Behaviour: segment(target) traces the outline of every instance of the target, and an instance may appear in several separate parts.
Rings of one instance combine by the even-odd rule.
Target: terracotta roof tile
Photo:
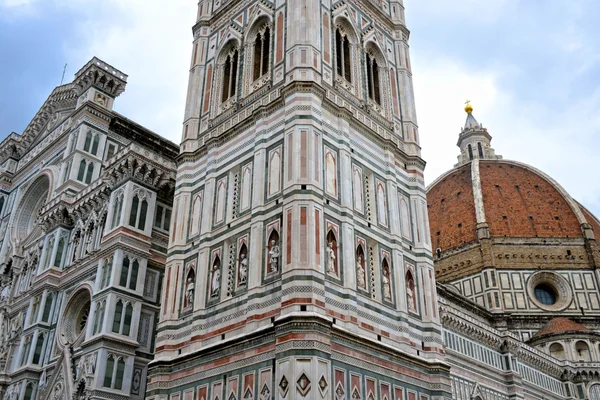
[[[589,331],[589,329],[584,326],[569,319],[561,317],[551,320],[538,331],[534,336],[540,336],[550,334],[555,334],[570,331]]]

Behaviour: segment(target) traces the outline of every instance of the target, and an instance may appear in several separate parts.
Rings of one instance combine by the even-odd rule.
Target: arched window
[[[129,278],[129,283],[128,287],[132,290],[136,290],[139,268],[139,264],[138,260],[134,260],[132,264],[131,272],[131,276]]]
[[[128,257],[125,257],[123,260],[120,277],[119,284],[119,285],[123,287],[127,287],[127,282],[129,274],[129,270],[130,262]]]
[[[103,386],[106,387],[110,388],[112,385],[114,369],[114,362],[115,364],[114,356],[110,355],[107,359],[105,373],[104,379]]]
[[[70,173],[72,164],[72,160],[70,160],[66,165],[64,169],[63,182],[63,183],[67,181],[69,178]]]
[[[117,367],[115,379],[114,389],[121,390],[122,388],[124,373],[125,368],[125,364],[124,359],[120,358],[117,363]]]
[[[94,323],[93,332],[94,335],[101,332],[104,318],[105,308],[105,302],[98,302],[96,306],[96,311]]]
[[[350,42],[348,36],[339,28],[337,28],[335,37],[336,39],[336,69],[337,75],[351,83],[352,81],[352,77],[351,70],[352,66],[351,61],[351,53]]]
[[[84,180],[86,168],[87,164],[85,160],[81,160],[77,178],[77,180],[83,182]]]
[[[90,131],[88,131],[86,135],[84,146],[84,151],[89,152],[91,147],[92,139],[92,132]]]
[[[25,394],[24,395],[23,400],[32,400],[33,398],[33,389],[34,391],[33,385],[32,383],[28,383],[26,386]]]
[[[367,70],[368,92],[368,97],[378,105],[382,105],[381,100],[380,75],[379,66],[375,57],[375,56],[370,53],[367,53]]]
[[[264,26],[258,33],[254,42],[253,75],[253,80],[255,81],[269,72],[270,62],[270,56],[269,58],[270,50],[271,32],[269,26]]]
[[[59,268],[62,266],[62,262],[64,251],[66,244],[66,237],[62,234],[59,240],[53,264],[54,267]]]
[[[53,295],[50,293],[48,293],[45,300],[44,308],[42,318],[42,322],[50,322],[51,310],[52,312]]]
[[[115,199],[113,209],[112,220],[111,225],[111,229],[116,227],[120,222],[122,209],[123,199],[122,195],[118,195]]]
[[[40,360],[42,355],[42,353],[45,337],[43,333],[39,333],[37,339],[35,349],[32,362],[33,364],[38,365],[40,364]]]
[[[563,346],[559,343],[554,343],[550,346],[549,351],[550,349],[550,355],[560,360],[564,360],[564,355],[565,357]]]
[[[112,330],[113,333],[120,333],[120,329],[122,318],[123,308],[123,304],[121,300],[119,300],[116,304]]]
[[[91,183],[93,175],[94,169],[94,165],[93,163],[89,163],[87,170],[85,182],[87,184]]]
[[[125,308],[125,315],[123,324],[123,328],[121,333],[124,335],[129,336],[130,332],[133,309],[132,305],[129,302]]]
[[[101,288],[105,288],[106,287],[110,284],[112,269],[112,259],[104,260],[104,264],[102,270],[102,279]]]
[[[591,361],[590,352],[589,347],[587,343],[582,341],[578,341],[575,345],[575,347],[577,359],[576,361],[580,361],[587,362]]]
[[[145,229],[146,218],[148,207],[148,202],[144,197],[141,201],[137,194],[133,196],[131,208],[129,221],[129,225],[137,228],[141,230]]]
[[[4,208],[5,199],[4,197],[0,197],[0,216],[2,216],[3,206]]]
[[[469,159],[472,160],[473,160],[474,156],[473,155],[473,150],[471,144],[469,144],[468,147],[468,151]]]
[[[237,48],[232,48],[225,58],[223,69],[223,78],[222,97],[221,101],[224,102],[228,100],[236,95],[237,83],[238,68],[239,56]]]
[[[99,135],[94,135],[90,152],[94,155],[98,155],[97,154],[99,143]]]
[[[481,143],[479,142],[477,143],[478,149],[479,158],[483,159],[484,157],[483,149]]]
[[[28,361],[30,350],[32,338],[31,334],[25,338],[25,339],[23,343],[22,356],[21,354],[20,366],[23,366]]]

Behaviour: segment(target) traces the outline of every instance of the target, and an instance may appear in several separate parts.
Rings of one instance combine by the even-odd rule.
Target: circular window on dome
[[[541,303],[545,305],[550,306],[555,304],[557,300],[557,294],[553,287],[547,284],[543,283],[536,286],[534,290],[535,298]]]
[[[572,301],[572,293],[571,288],[567,280],[560,275],[553,272],[545,271],[541,271],[532,275],[527,282],[527,288],[529,296],[534,304],[540,308],[549,311],[558,311],[567,307]]]

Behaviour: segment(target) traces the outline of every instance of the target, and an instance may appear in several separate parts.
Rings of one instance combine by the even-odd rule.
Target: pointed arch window
[[[43,333],[39,333],[41,334],[38,334],[35,348],[32,363],[36,365],[39,365],[41,360],[42,352],[44,344],[45,337]]]
[[[482,159],[484,158],[484,155],[482,146],[480,142],[478,142],[477,145],[478,146],[478,150],[479,158]]]
[[[343,78],[347,81],[351,83],[352,81],[352,76],[351,71],[352,67],[351,58],[351,51],[349,39],[347,35],[338,27],[336,30],[336,69],[337,75]]]
[[[125,368],[125,364],[124,359],[120,358],[117,363],[117,367],[115,376],[115,380],[114,389],[121,390],[122,388],[124,373]]]
[[[115,196],[115,201],[114,201],[112,217],[111,225],[111,229],[116,227],[120,222],[123,203],[123,196],[122,194]]]
[[[137,194],[135,194],[132,200],[132,202],[129,221],[129,225],[136,228],[141,230],[145,230],[147,210],[148,210],[148,202],[145,197],[140,200],[140,196]]]
[[[102,269],[102,276],[101,289],[105,288],[110,284],[112,272],[112,259],[107,259],[109,260],[105,260]]]
[[[139,264],[138,259],[134,260],[132,264],[131,273],[129,279],[129,283],[128,287],[132,290],[136,290],[137,286],[137,282],[139,269]]]
[[[128,303],[125,308],[125,312],[122,330],[121,333],[126,336],[130,336],[131,322],[133,313],[133,309],[132,304]]]
[[[42,318],[42,322],[49,322],[50,320],[54,296],[50,293],[48,293],[45,300],[44,308]]]
[[[96,306],[96,312],[94,322],[93,331],[93,335],[100,333],[102,330],[102,326],[104,322],[105,307],[105,303],[103,300],[102,302],[98,302]]]
[[[33,385],[32,383],[28,383],[26,387],[25,393],[23,399],[24,400],[32,400],[33,398]]]
[[[0,216],[2,216],[2,212],[4,207],[5,199],[4,197],[0,197]]]
[[[269,58],[271,43],[271,31],[269,26],[265,26],[257,35],[254,42],[253,75],[253,81],[257,80],[261,77],[269,72],[270,62],[270,56]]]
[[[84,144],[84,151],[89,152],[91,147],[92,137],[93,136],[91,131],[88,131],[86,135],[85,141]]]
[[[24,339],[21,358],[20,362],[20,366],[23,366],[28,361],[30,350],[32,338],[31,334]]]
[[[127,287],[127,284],[129,273],[130,262],[128,257],[125,257],[123,260],[120,277],[119,284],[119,285],[123,287]]]
[[[472,146],[470,143],[468,146],[468,150],[469,160],[473,160],[474,157],[473,152]]]
[[[122,320],[123,308],[123,303],[120,299],[116,304],[114,317],[113,321],[112,332],[115,333],[120,333],[121,324]]]
[[[110,355],[107,359],[105,373],[103,385],[105,387],[111,388],[112,386],[113,377],[115,360],[114,361],[114,356]]]
[[[84,160],[81,160],[78,173],[77,180],[84,183],[88,184],[91,183],[93,177],[94,169],[94,165],[91,161],[89,163]]]
[[[55,255],[53,266],[59,269],[62,265],[62,263],[64,252],[66,245],[66,237],[65,235],[61,235],[59,239]]]
[[[368,97],[378,105],[382,105],[381,98],[380,75],[379,66],[376,59],[374,55],[367,53],[367,65]]]
[[[225,58],[225,62],[223,68],[223,77],[222,98],[222,102],[225,102],[236,95],[237,85],[238,66],[239,58],[239,53],[237,49],[233,48]]]

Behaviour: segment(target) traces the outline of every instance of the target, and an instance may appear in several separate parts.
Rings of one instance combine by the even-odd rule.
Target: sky
[[[430,182],[456,164],[458,134],[466,119],[463,109],[465,100],[471,100],[477,120],[485,126],[493,137],[492,146],[504,158],[528,163],[552,176],[577,200],[600,216],[600,181],[597,164],[600,147],[600,31],[600,2],[595,0],[466,0],[405,0],[407,25],[411,32],[410,40],[413,75],[423,158],[427,161],[426,182]],[[195,21],[197,1],[187,0],[0,0],[0,73],[4,78],[0,88],[0,140],[11,132],[22,132],[54,87],[59,84],[66,63],[65,83],[70,81],[77,70],[95,55],[129,75],[127,89],[115,103],[115,110],[175,142],[180,140],[192,43],[191,28]]]

